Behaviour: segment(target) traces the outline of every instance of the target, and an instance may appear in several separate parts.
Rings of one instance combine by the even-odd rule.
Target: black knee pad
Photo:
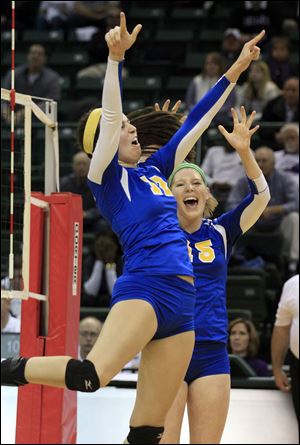
[[[129,444],[159,444],[160,441],[162,437],[162,435],[164,431],[164,427],[141,426],[139,427],[130,427],[130,432],[128,436],[127,435],[127,440]]]
[[[94,392],[100,388],[100,381],[95,369],[94,365],[91,361],[87,360],[82,361],[75,359],[70,359],[67,365],[65,378],[65,382],[68,389],[75,390],[83,392]]]

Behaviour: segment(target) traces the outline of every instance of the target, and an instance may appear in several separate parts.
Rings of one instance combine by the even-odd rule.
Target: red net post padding
[[[31,351],[37,350],[36,341],[41,338],[31,330],[32,339],[28,338],[28,323],[34,321],[25,316],[23,321],[23,315],[27,308],[22,309],[22,335],[26,337],[28,349],[22,350],[21,354],[26,356],[39,355],[51,356],[56,355],[67,355],[77,358],[78,352],[78,334],[80,311],[81,267],[82,245],[82,205],[80,196],[69,193],[54,193],[49,196],[43,197],[50,205],[50,244],[49,260],[50,264],[49,277],[49,311],[48,332],[47,336],[43,337],[44,345],[43,353]],[[77,425],[77,392],[45,386],[33,385],[28,385],[19,389],[16,443],[40,443],[61,444],[76,443]],[[41,408],[37,414],[35,407],[36,402]],[[38,441],[36,433],[33,435],[33,430],[39,430]],[[38,317],[39,310],[37,308],[34,316]],[[35,394],[36,388],[40,389],[40,394]],[[37,226],[31,217],[31,225]],[[27,389],[25,397],[20,396]],[[32,423],[38,423],[34,429]],[[40,302],[34,302],[39,306]]]

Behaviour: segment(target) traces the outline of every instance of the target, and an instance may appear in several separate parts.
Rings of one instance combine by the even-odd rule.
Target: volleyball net
[[[46,211],[49,204],[31,196],[32,186],[32,166],[34,165],[40,181],[35,184],[36,190],[48,193],[59,191],[59,156],[57,114],[57,105],[54,101],[43,98],[37,98],[39,105],[36,104],[31,96],[16,93],[13,99],[16,112],[12,115],[10,106],[12,98],[9,90],[1,89],[1,220],[1,239],[2,243],[1,254],[1,297],[26,299],[30,296],[38,299],[45,300],[47,295],[30,292],[29,282],[30,248],[30,223],[31,217],[30,204],[43,207]],[[40,177],[43,169],[44,173],[44,178]],[[37,134],[33,132],[38,128]],[[35,152],[31,152],[33,146]],[[14,120],[12,124],[12,116]]]

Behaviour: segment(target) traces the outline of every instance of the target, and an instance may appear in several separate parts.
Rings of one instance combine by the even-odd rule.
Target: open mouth
[[[198,198],[194,197],[188,197],[184,199],[184,203],[186,207],[192,209],[197,207],[199,201]]]
[[[132,145],[136,146],[140,146],[139,142],[138,141],[137,137],[133,139],[132,144]]]

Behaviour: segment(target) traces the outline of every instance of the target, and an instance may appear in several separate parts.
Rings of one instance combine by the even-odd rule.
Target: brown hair
[[[183,115],[180,113],[174,113],[163,111],[155,111],[153,107],[146,107],[146,108],[138,110],[128,114],[128,118],[132,124],[137,128],[138,139],[142,148],[142,152],[150,148],[161,147],[166,144],[182,125],[180,121]],[[187,157],[188,162],[195,162],[196,152],[196,148],[194,146]]]
[[[259,346],[259,337],[256,329],[253,323],[249,320],[242,318],[238,318],[233,320],[229,323],[228,331],[230,336],[231,331],[234,326],[239,323],[243,323],[246,327],[247,331],[249,335],[249,342],[247,352],[247,356],[252,357],[256,356],[258,352]],[[230,345],[230,341],[228,346],[229,352],[230,354],[232,351]]]
[[[219,66],[219,76],[220,76],[224,73],[225,69],[225,63],[224,59],[220,53],[218,52],[210,52],[206,54],[204,61],[203,68],[203,72],[204,76],[208,75],[206,73],[205,64],[207,63],[207,59],[210,58],[212,59],[213,63],[214,63]]]

